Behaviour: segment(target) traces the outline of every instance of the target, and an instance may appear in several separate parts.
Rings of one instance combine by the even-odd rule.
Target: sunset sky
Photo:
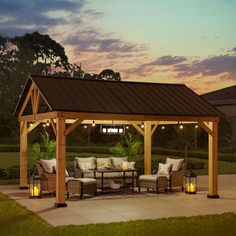
[[[48,34],[59,43],[64,46],[71,62],[82,63],[82,69],[91,73],[97,73],[104,69],[109,68],[120,72],[123,80],[171,83],[184,83],[199,94],[229,86],[236,85],[236,0],[114,0],[4,0],[0,0],[0,34],[11,36],[20,35],[31,32],[37,31],[43,34]]]

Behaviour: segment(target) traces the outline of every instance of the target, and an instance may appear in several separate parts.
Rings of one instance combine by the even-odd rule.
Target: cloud
[[[9,34],[13,35],[14,32],[18,33],[22,31],[14,31],[18,28],[26,30],[24,33],[34,30],[44,29],[45,32],[50,26],[66,23],[66,19],[63,15],[56,18],[54,18],[46,14],[49,12],[53,13],[54,12],[62,11],[67,12],[70,14],[75,14],[79,13],[85,4],[84,0],[77,1],[63,0],[39,0],[41,1],[35,0],[1,0],[1,4],[0,11],[1,18],[8,19],[0,22],[0,34],[3,30],[6,34],[6,24],[8,29]]]
[[[228,78],[235,79],[236,79],[236,56],[234,55],[227,54],[225,55],[213,56],[206,59],[201,60],[197,61],[193,61],[192,63],[186,64],[188,63],[175,65],[174,69],[177,73],[177,77],[186,77],[193,76],[201,74],[203,76],[214,76],[226,73],[228,74]]]
[[[137,74],[141,76],[144,76],[152,74],[160,70],[164,70],[159,67],[166,66],[172,66],[178,64],[187,60],[187,58],[182,56],[177,56],[165,55],[167,56],[162,56],[158,58],[157,59],[147,63],[144,63],[134,68],[132,68],[126,71],[126,74],[129,76],[133,74]]]
[[[122,53],[137,52],[142,51],[147,49],[146,45],[140,44],[134,44],[115,38],[110,37],[101,33],[94,29],[95,30],[84,31],[80,31],[76,33],[74,33],[63,41],[63,44],[68,45],[73,45],[74,47],[75,53],[87,52],[102,53]]]

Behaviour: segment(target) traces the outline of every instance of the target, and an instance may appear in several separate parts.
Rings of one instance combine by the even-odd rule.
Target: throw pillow
[[[129,169],[134,169],[135,167],[135,162],[128,162],[128,165]]]
[[[56,166],[56,159],[47,160],[43,159],[40,159],[40,163],[41,163],[44,169],[44,171],[46,171],[48,173],[53,173],[53,169],[54,171],[53,167]]]
[[[166,160],[166,164],[172,164],[172,171],[176,171],[180,170],[181,166],[182,167],[184,160],[185,159],[177,159],[167,158]]]
[[[83,157],[75,157],[75,159],[79,168],[81,169],[85,168],[86,165],[86,168],[87,169],[94,169],[95,167],[95,157],[81,158]],[[85,163],[87,164],[85,165],[82,164]]]
[[[111,159],[110,157],[106,158],[97,158],[97,166],[98,170],[100,168],[108,168],[112,166]]]
[[[128,157],[127,156],[125,157],[111,157],[113,166],[117,168],[121,168],[123,163],[123,162],[127,162],[128,161]]]
[[[157,174],[160,175],[164,175],[169,176],[171,171],[172,165],[173,164],[167,164],[159,163],[159,166]]]

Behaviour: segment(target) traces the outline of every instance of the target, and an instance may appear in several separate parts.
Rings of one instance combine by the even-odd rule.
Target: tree
[[[97,79],[100,80],[108,80],[119,81],[121,80],[120,73],[118,72],[114,72],[114,71],[110,69],[106,69],[102,71],[98,74],[98,75]]]

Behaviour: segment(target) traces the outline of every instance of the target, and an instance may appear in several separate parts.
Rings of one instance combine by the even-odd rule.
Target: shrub
[[[20,177],[20,167],[18,166],[12,166],[8,168],[7,167],[6,173],[7,171],[7,178],[10,179],[16,179]]]
[[[191,161],[187,161],[187,165],[186,168],[187,170],[191,170],[204,169],[204,167],[205,163],[203,162],[193,161],[189,160]]]
[[[3,179],[7,178],[7,173],[5,169],[1,168],[0,169],[0,178]]]

